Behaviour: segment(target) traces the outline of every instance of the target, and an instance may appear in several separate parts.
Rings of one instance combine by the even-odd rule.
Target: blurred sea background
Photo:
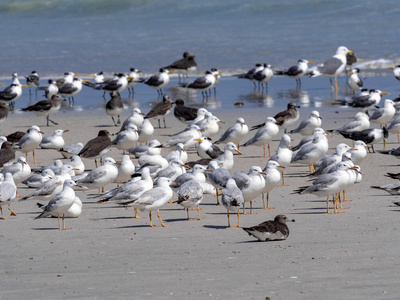
[[[64,72],[72,71],[83,75],[102,71],[110,75],[116,72],[128,72],[131,67],[139,68],[147,75],[158,72],[159,68],[181,58],[184,51],[195,53],[198,69],[191,79],[214,67],[222,70],[223,76],[216,95],[204,102],[200,95],[186,100],[192,101],[193,105],[232,109],[234,102],[241,101],[250,108],[262,106],[285,107],[290,100],[308,103],[313,106],[323,105],[331,100],[329,80],[325,78],[304,78],[301,91],[295,89],[295,80],[282,77],[271,78],[268,94],[259,94],[253,91],[253,83],[230,76],[250,69],[257,63],[269,63],[281,70],[295,64],[299,58],[319,63],[334,55],[338,46],[344,45],[355,52],[366,88],[376,88],[397,94],[399,84],[386,68],[400,63],[399,17],[400,6],[396,0],[373,1],[261,0],[246,1],[234,0],[215,1],[139,0],[135,1],[121,0],[15,0],[0,2],[1,41],[0,46],[0,82],[9,84],[12,72],[17,72],[22,79],[35,69],[42,78],[42,85],[47,85],[46,78],[60,79]],[[121,94],[127,103],[138,106],[157,100],[157,93],[149,87],[137,84],[133,99],[129,98],[126,91]],[[75,97],[77,108],[86,109],[101,106],[102,92],[94,91],[84,87],[82,93]],[[185,97],[171,87],[178,85],[175,76],[165,91],[173,97]],[[35,99],[30,99],[26,88],[22,97],[16,101],[16,107],[23,107]],[[341,96],[348,96],[345,87],[345,78],[339,78]],[[44,99],[39,91],[38,100]]]

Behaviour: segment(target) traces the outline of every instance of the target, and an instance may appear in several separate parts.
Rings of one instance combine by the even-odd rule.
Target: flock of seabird
[[[12,201],[18,196],[17,186],[23,184],[35,190],[19,200],[35,199],[49,200],[46,205],[39,205],[42,211],[36,218],[51,216],[58,217],[59,229],[65,229],[65,217],[80,217],[84,201],[76,196],[75,191],[98,190],[97,194],[88,194],[89,199],[99,198],[99,202],[113,202],[123,206],[134,206],[136,218],[140,218],[137,211],[148,212],[150,224],[153,228],[152,211],[156,212],[162,226],[168,226],[162,221],[159,209],[169,202],[180,204],[185,210],[189,221],[190,209],[198,209],[198,219],[202,220],[199,207],[205,194],[214,194],[218,203],[225,207],[230,228],[230,213],[236,213],[239,224],[240,207],[246,215],[246,202],[250,205],[249,214],[253,213],[253,202],[261,196],[264,209],[271,209],[269,193],[279,185],[285,185],[284,174],[291,164],[309,165],[311,184],[295,189],[294,193],[315,195],[326,199],[329,214],[331,196],[334,213],[338,213],[345,198],[345,190],[362,180],[360,164],[374,144],[387,139],[389,133],[400,134],[400,118],[396,118],[396,102],[386,99],[382,107],[378,107],[384,92],[377,89],[363,90],[349,99],[335,101],[341,105],[346,105],[358,110],[353,120],[335,129],[327,130],[322,129],[322,118],[316,109],[307,118],[300,118],[299,106],[292,102],[288,104],[287,109],[273,116],[266,117],[265,122],[248,127],[244,117],[240,117],[221,134],[220,129],[221,120],[211,112],[203,108],[187,107],[182,99],[173,100],[161,90],[169,83],[169,72],[178,72],[181,87],[200,91],[206,96],[219,81],[221,74],[219,70],[211,69],[202,76],[189,83],[188,73],[196,69],[195,55],[185,51],[182,59],[160,69],[159,74],[146,78],[141,78],[139,69],[131,68],[129,74],[116,73],[113,78],[105,78],[102,72],[94,74],[94,82],[80,79],[72,72],[65,73],[64,79],[55,82],[51,80],[45,90],[46,99],[23,109],[46,117],[46,121],[59,125],[48,117],[59,110],[62,101],[68,99],[72,104],[83,85],[109,93],[111,98],[106,105],[106,113],[112,117],[115,126],[121,126],[119,132],[111,139],[108,130],[100,130],[97,136],[89,141],[66,145],[62,136],[69,130],[56,129],[52,136],[44,136],[39,126],[33,125],[25,132],[15,132],[1,138],[0,163],[0,215],[5,219],[2,206],[7,204],[12,217],[16,215],[11,208]],[[273,66],[266,64],[258,64],[246,73],[236,76],[251,81],[262,89],[267,89],[269,80],[275,75],[284,75],[295,79],[297,86],[301,85],[301,76],[330,76],[332,91],[338,88],[336,78],[346,69],[347,57],[355,54],[342,45],[333,57],[312,69],[308,69],[309,60],[300,59],[297,65],[284,70],[273,71]],[[120,94],[126,88],[131,94],[136,83],[143,83],[157,90],[163,99],[146,114],[134,107],[131,115],[121,124],[120,115],[123,110]],[[274,219],[243,230],[261,241],[286,239],[290,233],[286,223],[294,220],[278,214]],[[242,155],[243,147],[263,147],[263,156],[269,158],[264,168],[255,165],[233,173],[236,155]],[[159,142],[154,136],[155,129],[149,119],[158,118],[158,128],[166,124],[165,117],[171,110],[176,118],[186,125],[181,131],[173,134],[165,142]],[[7,118],[8,108],[22,95],[22,86],[14,72],[13,83],[0,93],[0,122]],[[57,160],[51,165],[32,170],[27,161],[29,152],[33,152],[33,163],[37,164],[34,153],[42,149],[53,149],[60,152],[67,161]],[[328,131],[353,140],[353,146],[342,143],[336,145],[334,154],[329,155]],[[353,91],[362,89],[363,81],[358,77],[359,69],[352,69],[347,83]],[[37,89],[40,85],[38,72],[33,71],[26,79],[26,86]],[[124,152],[120,162],[106,155],[112,146]],[[400,188],[398,184],[375,187],[393,194],[399,193]],[[299,134],[304,137],[297,146],[291,146],[290,135]],[[96,165],[94,169],[86,171],[83,159],[95,159]],[[281,140],[274,154],[269,143],[277,137]],[[198,154],[198,161],[189,161],[188,150]],[[400,149],[381,152],[399,157]],[[400,66],[395,66],[393,74],[400,76]],[[118,185],[105,192],[105,187],[113,183]],[[380,128],[370,128],[370,122],[379,124]],[[25,156],[16,156],[16,151],[23,152]],[[161,155],[161,149],[168,150],[167,154]]]

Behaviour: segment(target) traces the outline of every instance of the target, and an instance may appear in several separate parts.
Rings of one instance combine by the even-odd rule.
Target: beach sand
[[[187,221],[185,211],[178,204],[166,204],[160,211],[161,217],[170,227],[150,228],[147,214],[139,213],[144,219],[133,219],[133,208],[124,208],[111,204],[99,204],[94,200],[86,199],[88,192],[76,192],[84,203],[82,217],[66,220],[66,226],[71,230],[59,231],[56,218],[33,220],[40,212],[33,200],[21,202],[14,200],[11,207],[19,215],[0,222],[2,299],[176,299],[319,299],[395,299],[400,293],[397,262],[400,243],[398,218],[399,208],[392,203],[398,198],[377,190],[371,190],[370,186],[394,182],[383,175],[387,172],[399,172],[395,158],[376,153],[368,155],[361,165],[363,176],[362,182],[347,191],[347,198],[353,200],[344,204],[350,208],[337,215],[326,215],[326,199],[313,196],[293,194],[294,189],[309,184],[307,176],[308,166],[292,165],[287,170],[286,182],[289,186],[275,188],[270,194],[270,203],[275,209],[263,210],[260,196],[254,203],[255,215],[240,215],[240,226],[252,226],[281,214],[295,219],[296,223],[288,223],[290,235],[286,241],[258,242],[239,228],[227,228],[226,209],[215,204],[215,198],[208,194],[200,206],[203,221]],[[83,113],[59,113],[52,117],[60,124],[46,128],[44,118],[26,114],[11,114],[1,125],[0,134],[8,134],[17,130],[25,131],[32,124],[39,125],[47,136],[59,128],[70,130],[63,135],[67,144],[80,141],[84,142],[96,136],[100,129],[117,132],[109,116]],[[223,121],[221,133],[238,117],[243,116],[249,125],[257,124],[280,111],[276,108],[247,110],[239,109],[215,112]],[[235,156],[234,172],[247,170],[253,165],[265,166],[267,159],[262,156],[262,147],[242,147],[243,156]],[[321,107],[320,111],[325,129],[335,128],[348,121],[356,112],[349,109],[334,110]],[[169,138],[164,135],[180,130],[183,126],[170,114],[167,118],[167,129],[156,129],[155,136],[163,141]],[[56,150],[36,150],[36,158],[41,165],[49,164],[61,156]],[[338,142],[352,143],[335,134],[330,140],[330,155]],[[397,137],[390,135],[387,148],[397,147]],[[121,158],[121,152],[114,149],[108,154],[117,160]],[[271,145],[272,152],[276,150],[282,131]],[[94,167],[93,161],[84,159],[87,170]],[[309,109],[301,110],[300,121],[309,114]],[[294,146],[301,139],[301,135],[292,135]],[[31,190],[19,188],[20,196],[26,195]],[[231,223],[236,225],[236,215],[231,215]],[[189,156],[191,160],[198,159],[192,151]],[[153,213],[154,224],[159,225],[159,221]],[[380,151],[383,147],[381,142],[375,148]],[[197,211],[190,214],[196,219]],[[27,161],[32,162],[31,152]]]

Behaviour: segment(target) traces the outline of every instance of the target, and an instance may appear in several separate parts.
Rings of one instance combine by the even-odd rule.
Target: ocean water
[[[334,54],[338,46],[343,45],[355,51],[365,76],[391,75],[384,68],[400,62],[400,41],[397,34],[400,27],[398,0],[381,1],[265,0],[244,1],[240,0],[208,1],[146,0],[138,1],[80,0],[16,0],[0,2],[0,23],[2,30],[0,48],[0,81],[7,84],[12,72],[17,72],[20,76],[27,75],[34,69],[44,78],[59,78],[66,70],[85,75],[101,71],[111,74],[115,72],[128,72],[130,67],[136,67],[148,74],[157,72],[159,68],[179,59],[184,51],[195,53],[198,66],[198,73],[213,67],[221,69],[225,76],[221,83],[230,91],[242,87],[236,94],[220,92],[215,100],[215,107],[232,107],[231,102],[243,99],[254,107],[262,103],[272,103],[253,93],[251,83],[234,80],[230,75],[250,69],[257,63],[267,63],[283,68],[294,65],[300,57],[319,63]],[[275,100],[287,97],[295,83],[288,79],[273,79],[270,84],[270,96]],[[329,83],[325,83],[327,89],[313,95],[312,89],[319,90],[311,84],[303,84],[303,91],[310,94],[311,102],[317,98],[330,99]],[[155,92],[147,87],[140,87],[134,97],[140,101],[153,102]],[[85,98],[80,104],[85,108],[95,105],[90,97],[100,98],[99,92],[85,91],[76,98]],[[17,106],[24,106],[29,99],[26,91]],[[201,96],[197,102],[201,106]],[[260,100],[251,101],[252,97]]]

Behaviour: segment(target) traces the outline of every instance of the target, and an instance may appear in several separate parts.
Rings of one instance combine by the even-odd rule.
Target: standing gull
[[[268,82],[273,76],[273,70],[274,66],[268,64],[264,64],[264,68],[253,75],[253,79],[257,82],[259,83],[263,90],[263,83],[265,86],[265,90],[268,91]]]
[[[157,215],[163,227],[170,226],[164,224],[160,216],[159,212],[159,208],[165,204],[172,198],[173,192],[170,186],[173,182],[168,178],[160,178],[157,182],[157,187],[147,191],[142,194],[139,199],[133,202],[133,206],[137,207],[140,211],[149,211],[150,227],[156,227],[152,224],[151,211],[157,211]]]
[[[313,62],[304,59],[300,59],[299,61],[298,59],[298,64],[294,66],[292,66],[286,70],[280,72],[276,72],[276,75],[285,75],[296,80],[296,85],[297,87],[301,87],[301,77],[303,77],[308,71],[308,64],[313,64]]]
[[[32,71],[30,75],[25,77],[26,79],[26,85],[30,88],[29,90],[30,98],[31,96],[31,88],[35,88],[36,98],[37,96],[37,87],[41,86],[40,85],[40,78],[37,72],[36,71]]]
[[[369,119],[371,122],[380,124],[380,127],[385,126],[386,126],[386,123],[390,121],[394,116],[396,112],[396,108],[394,106],[398,106],[397,102],[396,105],[392,100],[386,99],[384,102],[384,106],[380,108],[375,109],[370,115]]]
[[[295,220],[288,218],[284,215],[277,215],[273,221],[272,220],[266,221],[256,226],[245,228],[242,229],[249,234],[255,237],[260,241],[284,240],[289,236],[289,229],[286,224],[286,222],[295,222]]]
[[[197,114],[198,108],[185,106],[184,102],[185,101],[181,99],[177,99],[174,103],[175,103],[174,111],[173,112],[175,117],[180,121],[184,123],[189,122],[193,120],[197,117]]]
[[[173,202],[179,204],[183,206],[187,213],[187,219],[191,221],[189,214],[189,209],[197,208],[198,214],[198,220],[203,220],[200,215],[200,211],[199,206],[203,199],[203,189],[201,185],[198,181],[194,180],[189,180],[179,187],[177,194],[179,199]]]
[[[95,163],[97,167],[97,160],[95,159],[99,158],[102,159],[106,153],[110,150],[111,144],[111,140],[109,137],[109,132],[106,130],[100,130],[97,137],[90,140],[89,140],[78,154],[80,157],[87,158],[91,158],[95,160]]]
[[[142,81],[145,84],[152,88],[157,90],[158,95],[163,95],[163,93],[162,88],[168,84],[170,80],[170,78],[168,74],[172,73],[172,72],[162,68],[159,70],[159,74],[155,75],[153,75],[149,78]]]
[[[35,218],[36,219],[43,218],[48,216],[52,216],[57,214],[59,225],[59,230],[65,230],[65,219],[64,221],[66,211],[74,204],[75,200],[75,192],[73,189],[74,186],[79,186],[74,181],[69,179],[64,182],[63,186],[63,190],[50,200],[46,207],[40,215]],[[60,217],[61,215],[62,219],[63,226],[61,228]]]
[[[235,180],[231,178],[227,181],[225,189],[224,187],[222,194],[221,203],[227,210],[228,226],[229,227],[231,227],[230,223],[229,214],[230,211],[238,213],[237,214],[238,219],[238,223],[237,227],[240,227],[239,220],[239,211],[241,206],[244,205],[244,200],[242,192],[238,187]]]
[[[16,214],[12,211],[10,206],[11,200],[15,198],[16,196],[16,186],[14,182],[13,177],[11,173],[6,173],[4,176],[4,180],[0,185],[0,210],[2,219],[6,220],[6,219],[3,214],[2,206],[8,204],[8,208],[10,212],[10,216],[16,216]]]
[[[383,140],[384,145],[384,149],[386,145],[386,139],[387,139],[389,135],[388,130],[384,127],[379,129],[377,128],[372,128],[360,131],[356,131],[352,132],[349,133],[340,131],[339,133],[346,138],[353,139],[351,140],[357,141],[355,140],[360,140],[366,143],[367,144],[372,146],[373,153],[374,152],[375,152],[373,144],[380,142],[379,141]]]
[[[271,117],[268,117],[265,122],[263,127],[259,128],[254,136],[246,142],[243,146],[248,146],[252,145],[257,146],[263,146],[264,153],[264,157],[266,157],[266,152],[265,147],[266,143],[268,146],[269,156],[271,156],[270,150],[270,146],[269,144],[272,140],[279,132],[279,128],[275,119]]]
[[[337,50],[335,55],[326,61],[322,64],[317,66],[311,73],[311,77],[320,76],[320,75],[330,77],[331,89],[333,93],[334,87],[332,81],[332,77],[334,77],[335,85],[335,90],[338,91],[337,77],[340,73],[344,71],[347,63],[347,59],[346,55],[349,53],[353,53],[353,51],[344,46],[340,46]]]
[[[12,76],[12,80],[13,80],[12,84],[7,87],[2,91],[0,91],[0,100],[8,102],[12,108],[14,106],[13,102],[19,98],[22,94],[22,87],[27,87],[27,85],[21,85],[18,79],[18,77],[17,73],[13,73]]]
[[[256,89],[256,81],[254,78],[254,74],[255,74],[260,71],[264,69],[264,64],[258,64],[260,63],[256,64],[255,63],[255,67],[251,69],[247,72],[242,74],[234,75],[237,77],[241,79],[247,79],[253,82],[254,86],[254,89]]]
[[[332,130],[328,130],[328,132],[341,132],[339,131],[346,132],[351,132],[364,130],[369,128],[370,127],[370,123],[369,116],[363,112],[359,112],[355,115],[354,120],[353,120],[336,129]]]
[[[315,128],[320,127],[322,123],[320,115],[318,111],[314,110],[315,111],[312,111],[309,117],[301,122],[298,127],[290,131],[291,134],[295,133],[299,133],[304,136],[307,135],[311,135],[313,132]]]
[[[49,78],[48,83],[49,84],[45,89],[45,96],[49,101],[54,95],[58,95],[59,90],[57,85],[56,82],[50,79]]]
[[[133,94],[134,92],[134,85],[136,85],[139,81],[140,83],[140,73],[143,72],[135,68],[130,68],[130,72],[128,76],[128,84],[127,86],[129,94]]]
[[[188,78],[188,72],[191,71],[195,71],[197,68],[197,64],[195,60],[195,55],[187,51],[183,53],[183,58],[179,60],[175,61],[171,64],[165,67],[164,68],[164,69],[171,70],[179,74],[179,81],[181,81],[181,75],[182,73],[183,81]]]
[[[116,126],[120,125],[121,121],[120,120],[120,114],[123,112],[124,108],[121,99],[120,94],[116,91],[114,91],[110,93],[111,98],[106,104],[106,113],[111,116],[112,119],[115,126]],[[114,117],[118,115],[118,119],[115,123]]]
[[[234,125],[228,128],[220,138],[215,142],[216,144],[221,143],[225,143],[232,142],[236,144],[239,150],[239,144],[244,137],[245,137],[249,130],[247,124],[246,126],[245,120],[241,117],[239,117]]]
[[[82,211],[82,207],[83,205],[81,200],[76,195],[72,206],[64,213],[64,218],[77,218],[81,215]],[[49,214],[53,217],[58,217],[58,213],[57,211],[49,210]],[[37,206],[43,210],[45,210],[47,209],[47,205],[42,205],[44,204],[37,203]]]
[[[70,144],[65,146],[60,149],[59,150],[59,151],[65,159],[66,158],[70,158],[75,155],[78,155],[79,153],[83,148],[83,143],[79,142],[78,143]]]
[[[54,131],[53,135],[49,136],[45,136],[43,137],[41,143],[38,145],[43,149],[55,149],[57,150],[61,148],[65,145],[65,142],[63,137],[63,133],[70,131],[68,130],[58,129]]]
[[[191,83],[187,84],[184,85],[184,87],[198,91],[202,92],[203,97],[207,96],[207,91],[213,87],[216,81],[216,75],[220,73],[216,73],[215,75],[210,71],[207,70],[204,76],[200,77],[196,79]]]
[[[220,148],[212,143],[212,139],[208,137],[201,137],[197,139],[194,140],[200,142],[197,146],[197,154],[203,159],[212,159],[216,158],[222,154],[223,153]]]
[[[67,98],[68,98],[70,103],[74,104],[74,96],[78,94],[82,89],[82,82],[85,81],[79,78],[73,78],[72,82],[67,82],[65,83],[59,87],[59,93],[63,96]]]
[[[284,175],[284,168],[288,167],[290,165],[293,154],[292,149],[291,151],[290,144],[291,140],[289,136],[286,134],[284,134],[281,139],[278,148],[276,152],[269,160],[270,161],[276,161],[279,165],[285,167],[283,168],[278,168],[278,169],[281,174],[282,180],[282,186],[285,186]]]
[[[120,150],[123,150],[123,155],[125,152],[125,150],[129,150],[136,145],[139,137],[138,132],[139,134],[139,131],[136,126],[137,125],[131,124],[129,124],[127,128],[123,131],[119,132],[117,136],[110,144]]]
[[[239,155],[243,155],[242,154],[237,148],[235,144],[231,142],[230,142],[225,145],[223,153],[213,160],[217,162],[220,166],[221,167],[227,169],[225,170],[229,170],[233,169],[234,163],[234,152],[238,153]]]
[[[8,141],[6,141],[2,143],[0,151],[0,168],[1,168],[8,165],[12,163],[15,158],[15,150],[12,143]]]
[[[131,123],[137,126],[138,127],[142,125],[144,119],[144,115],[139,108],[133,108],[131,114],[131,116],[124,120],[120,130],[121,131],[125,130],[130,123]]]
[[[35,157],[35,149],[38,147],[42,140],[42,134],[44,134],[40,129],[38,126],[34,125],[28,129],[27,133],[23,136],[21,138],[16,144],[16,145],[20,151],[26,153],[26,159],[28,155],[28,152],[33,152],[33,155],[34,163],[37,164]]]
[[[161,128],[160,121],[160,117],[163,116],[164,128],[166,128],[165,117],[165,115],[169,113],[172,109],[173,103],[168,95],[164,95],[162,101],[157,104],[145,115],[144,119],[153,118],[158,118],[158,122],[159,128]]]
[[[284,169],[285,167],[279,164],[277,161],[269,160],[266,165],[266,166],[263,171],[264,175],[265,183],[265,185],[262,191],[262,197],[263,201],[264,209],[272,209],[274,208],[269,206],[269,192],[278,185],[281,179],[281,171],[278,169]],[[265,199],[264,194],[267,193],[267,205],[265,205]]]
[[[365,91],[349,100],[336,100],[340,103],[338,104],[346,105],[364,112],[375,107],[379,105],[380,102],[383,94],[390,94],[377,89],[371,89],[367,91]]]
[[[50,100],[44,100],[40,101],[35,104],[22,109],[22,111],[31,111],[38,115],[39,116],[46,116],[47,126],[49,126],[49,122],[54,123],[52,124],[57,125],[59,124],[49,118],[50,115],[55,113],[58,112],[61,106],[61,101],[59,96],[57,95],[53,95]]]
[[[153,136],[154,132],[154,128],[150,121],[151,120],[145,119],[142,124],[138,127],[139,136],[138,138],[138,142],[141,144],[146,143],[147,145],[147,141]]]
[[[360,69],[356,68],[355,68],[350,71],[350,75],[347,80],[347,83],[351,90],[355,93],[355,91],[362,89],[363,85],[363,81],[362,80],[359,76]]]
[[[128,84],[128,80],[127,75],[126,75],[122,73],[117,73],[119,74],[115,74],[113,79],[104,81],[95,85],[95,89],[102,90],[109,93],[116,92],[120,93],[125,89],[127,88]]]

